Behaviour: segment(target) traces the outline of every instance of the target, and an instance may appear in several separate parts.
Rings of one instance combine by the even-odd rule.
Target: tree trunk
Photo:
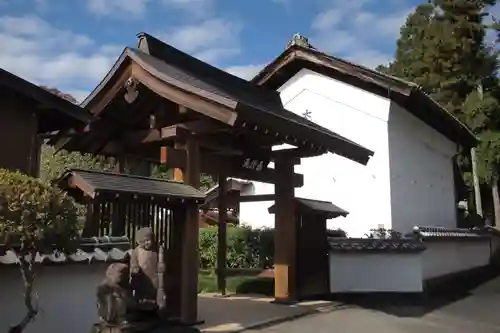
[[[494,210],[494,222],[496,227],[500,229],[500,199],[498,185],[498,181],[495,179],[493,182],[491,187],[492,191],[492,195]]]
[[[477,161],[476,152],[475,148],[472,148],[471,151],[472,172],[473,174],[473,181],[475,197],[475,204],[476,212],[479,216],[483,217],[483,213],[481,196],[479,178],[478,179],[477,168]]]
[[[8,332],[11,333],[19,333],[23,332],[28,325],[32,322],[38,313],[38,306],[33,303],[33,289],[35,276],[34,273],[34,267],[33,265],[35,260],[36,252],[32,252],[28,261],[25,255],[19,256],[19,263],[24,285],[24,302],[27,309],[27,313],[23,319],[20,323],[10,328]]]

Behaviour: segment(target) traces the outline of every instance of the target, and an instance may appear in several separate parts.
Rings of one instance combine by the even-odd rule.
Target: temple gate
[[[296,299],[296,230],[289,222],[295,219],[294,189],[303,185],[303,176],[294,172],[294,166],[300,164],[300,159],[332,152],[366,164],[372,152],[304,118],[284,109],[278,92],[264,89],[207,64],[176,49],[145,33],[140,33],[138,48],[126,48],[109,73],[87,99],[81,104],[95,116],[95,120],[87,126],[68,132],[60,132],[52,141],[58,148],[112,156],[122,159],[132,158],[153,163],[163,163],[175,169],[175,179],[195,188],[199,187],[201,172],[213,175],[223,190],[227,176],[275,184],[275,227],[277,236],[275,240],[275,300],[287,303]],[[180,316],[183,322],[191,324],[198,320],[197,305],[198,243],[199,214],[197,206],[191,206],[183,217],[182,230],[177,231],[182,253],[180,267]],[[219,206],[219,240],[218,271],[221,275],[220,284],[225,290],[224,281],[226,238],[225,214],[226,208],[225,191],[220,191]],[[287,144],[291,148],[275,151],[272,147]],[[274,168],[269,167],[270,162],[274,162]]]

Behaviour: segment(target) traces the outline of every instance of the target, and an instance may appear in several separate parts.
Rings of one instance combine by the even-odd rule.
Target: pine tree
[[[397,42],[395,60],[390,63],[388,67],[380,66],[376,69],[382,72],[414,82],[424,87],[426,85],[420,80],[427,70],[423,61],[424,52],[426,48],[425,41],[426,41],[425,34],[427,34],[428,26],[432,21],[435,7],[431,4],[422,4],[416,8],[414,12],[409,15],[405,23],[400,30],[400,37]]]
[[[496,5],[497,0],[432,0],[419,6],[409,16],[405,24],[401,29],[401,35],[397,43],[395,59],[387,68],[379,67],[378,69],[389,74],[411,81],[419,85],[442,105],[470,127],[482,140],[478,150],[479,176],[484,183],[493,185],[494,192],[499,178],[500,156],[500,102],[499,84],[497,76],[498,54],[485,41],[487,28],[495,29],[499,37],[500,25],[497,21],[488,28],[484,19],[490,6]],[[465,161],[468,152],[464,152]],[[464,161],[464,157],[458,160]]]

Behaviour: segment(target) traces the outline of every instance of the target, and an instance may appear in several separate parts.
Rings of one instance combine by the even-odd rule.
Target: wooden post
[[[181,321],[185,324],[195,324],[197,321],[197,303],[198,285],[199,251],[198,247],[199,239],[199,216],[198,207],[195,203],[187,207],[182,240],[182,269],[181,273],[182,277],[181,300]],[[199,189],[200,179],[200,150],[198,144],[193,137],[188,137],[185,147],[187,154],[186,168],[183,175],[185,183]]]
[[[165,277],[167,309],[168,314],[176,318],[181,319],[182,317],[182,298],[181,293],[183,287],[182,266],[182,259],[181,254],[183,250],[183,239],[184,225],[186,218],[186,211],[175,210],[169,234],[168,235],[169,239],[168,243],[169,245],[167,255],[166,269],[167,273]],[[182,169],[174,169],[174,180],[181,182],[184,182],[184,173]],[[161,147],[161,162],[168,165],[168,161],[166,153],[167,151],[166,147]],[[182,145],[178,144],[179,148],[183,147]]]
[[[182,239],[183,227],[185,219],[185,211],[179,210],[174,211],[173,221],[171,223],[170,231],[168,235],[169,239],[168,243],[169,245],[167,254],[166,269],[166,293],[167,311],[169,315],[179,319],[181,318],[181,300],[182,278],[182,263],[180,255],[182,251]]]
[[[220,174],[218,180],[219,184],[218,189],[219,193],[218,200],[218,209],[219,213],[218,218],[218,225],[217,270],[217,279],[218,289],[221,295],[226,295],[226,264],[227,242],[227,202],[228,204],[227,195],[227,179],[225,175]]]
[[[296,300],[296,238],[295,215],[294,188],[292,180],[294,169],[294,165],[293,161],[285,158],[280,158],[275,161],[276,174],[277,176],[275,186],[275,235],[274,239],[275,245],[275,266],[274,270],[275,282],[275,301],[278,302],[290,303]]]

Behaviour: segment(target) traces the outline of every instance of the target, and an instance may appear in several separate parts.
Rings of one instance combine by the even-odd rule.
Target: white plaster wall
[[[420,253],[402,254],[390,254],[368,253],[364,254],[348,253],[338,253],[332,252],[329,254],[330,284],[331,293],[360,292],[423,292],[422,265],[422,258]]]
[[[40,267],[36,278],[35,289],[39,296],[39,303],[41,310],[35,321],[28,326],[25,333],[54,333],[58,332],[89,333],[92,324],[98,320],[96,307],[95,288],[103,278],[107,264],[76,264],[74,265]],[[6,332],[9,325],[16,324],[22,319],[26,312],[23,302],[23,290],[21,277],[18,269],[14,267],[0,267],[0,332]]]
[[[240,224],[251,226],[253,228],[274,228],[274,215],[268,213],[268,208],[274,205],[274,201],[264,201],[260,202],[252,202],[240,203]],[[243,195],[266,194],[274,194],[274,185],[256,182],[253,182],[252,186],[248,186],[239,194]]]
[[[490,257],[490,244],[489,240],[464,242],[464,241],[459,242],[450,240],[449,242],[440,241],[432,242],[426,242],[427,249],[422,253],[423,271],[423,277],[426,279],[437,277],[448,274],[458,272],[488,265]]]
[[[389,161],[391,176],[392,228],[403,233],[410,232],[415,225],[451,227],[456,227],[456,208],[452,157],[457,153],[457,145],[396,104],[391,103],[388,126],[389,134]]]
[[[389,115],[390,102],[389,100],[308,70],[302,70],[279,89],[284,107],[300,116],[308,109],[313,121],[375,152],[367,167],[339,156],[330,154],[312,158],[302,159],[301,165],[295,167],[295,171],[304,174],[304,186],[296,190],[295,196],[330,201],[351,213],[346,217],[328,221],[328,228],[342,228],[352,237],[361,237],[371,229],[380,227],[391,228],[390,186],[389,167],[388,136],[387,123]],[[240,217],[241,221],[254,227],[274,226],[274,216],[267,213],[267,209],[273,202],[261,202],[259,203],[242,203],[240,207]],[[255,194],[274,193],[273,185],[256,183]]]

